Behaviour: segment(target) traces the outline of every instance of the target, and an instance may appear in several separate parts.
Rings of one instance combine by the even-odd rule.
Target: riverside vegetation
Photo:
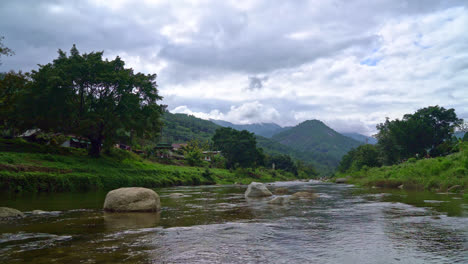
[[[297,178],[293,173],[277,170],[273,171],[262,167],[256,168],[239,168],[230,170],[217,168],[183,166],[157,163],[130,152],[118,149],[112,149],[109,154],[104,153],[98,158],[90,157],[84,149],[64,148],[25,142],[20,139],[11,140],[1,139],[0,144],[0,190],[4,192],[53,192],[76,191],[107,190],[129,186],[137,186],[153,188],[158,187],[178,185],[225,184],[241,183],[245,184],[255,181],[267,182],[278,180],[289,180]]]
[[[335,176],[339,178],[346,177],[348,182],[371,186],[387,188],[418,189],[437,191],[465,192],[468,188],[468,136],[461,138],[453,136],[455,128],[466,129],[462,119],[458,119],[453,109],[447,109],[437,106],[431,106],[419,110],[413,114],[406,114],[402,120],[388,120],[384,123],[377,126],[379,131],[377,135],[378,143],[374,145],[363,145],[347,153],[341,161]]]

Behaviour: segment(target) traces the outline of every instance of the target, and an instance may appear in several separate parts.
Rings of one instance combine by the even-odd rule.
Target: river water
[[[313,182],[282,182],[271,184],[268,188],[287,187],[291,193],[304,190],[317,192],[320,197],[314,200],[299,200],[287,205],[271,205],[266,202],[271,198],[246,200],[243,195],[247,186],[208,186],[164,188],[156,190],[161,195],[162,211],[157,214],[106,214],[101,210],[106,193],[55,194],[30,196],[2,196],[0,206],[12,207],[26,212],[26,218],[0,222],[0,263],[240,263],[468,263],[468,203],[458,195],[417,192],[374,190],[362,189],[348,185],[341,185]],[[175,192],[185,193],[186,197],[174,199],[168,195]],[[35,215],[30,212],[35,209],[46,210],[45,214]]]

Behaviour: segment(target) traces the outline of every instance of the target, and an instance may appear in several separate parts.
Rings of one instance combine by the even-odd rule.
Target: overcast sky
[[[186,113],[203,118],[221,119],[235,123],[275,122],[283,126],[296,124],[305,120],[320,119],[339,132],[357,132],[369,135],[375,133],[375,125],[389,117],[393,119],[427,106],[436,105],[455,109],[459,117],[468,119],[468,1],[406,0],[328,0],[266,1],[205,0],[117,1],[1,0],[0,5],[0,35],[5,37],[4,45],[13,49],[16,55],[2,58],[0,71],[37,69],[37,64],[46,64],[56,58],[58,49],[69,50],[74,43],[81,52],[104,51],[107,58],[121,56],[128,66],[145,73],[157,73],[160,93],[171,112]]]

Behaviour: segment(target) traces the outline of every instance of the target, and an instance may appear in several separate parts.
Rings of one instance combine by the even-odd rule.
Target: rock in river
[[[348,178],[337,178],[335,181],[335,183],[340,184],[344,184],[348,182]]]
[[[291,199],[314,199],[318,197],[318,195],[314,193],[310,192],[306,192],[302,191],[304,192],[298,192],[291,195]]]
[[[283,205],[287,204],[288,202],[289,204],[289,197],[279,196],[280,197],[276,197],[269,201],[268,200],[268,204]]]
[[[173,193],[169,194],[169,197],[172,198],[180,198],[186,196],[184,194],[180,193]]]
[[[248,187],[245,193],[245,197],[263,197],[272,196],[272,194],[267,188],[264,184],[256,182],[252,182]]]
[[[104,204],[104,210],[110,212],[155,212],[160,210],[161,208],[159,195],[157,193],[150,189],[138,187],[130,187],[128,188],[121,188],[114,190],[110,191],[106,196]]]
[[[289,193],[287,192],[289,192],[287,188],[281,187],[278,188],[274,190],[274,194],[279,195],[284,195]]]
[[[24,215],[22,212],[12,208],[4,207],[0,207],[0,219],[5,218],[13,218],[24,217]]]

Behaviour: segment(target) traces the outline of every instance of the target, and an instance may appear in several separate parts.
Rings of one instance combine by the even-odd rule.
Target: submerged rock
[[[180,198],[186,196],[184,194],[180,193],[173,193],[169,194],[169,197],[172,198]]]
[[[289,190],[287,188],[282,187],[275,189],[273,192],[274,194],[279,195],[284,195],[289,193]]]
[[[161,208],[159,195],[157,193],[150,189],[138,187],[131,187],[127,188],[122,188],[110,191],[106,196],[104,204],[104,210],[108,212],[155,212],[160,210]]]
[[[245,193],[245,197],[265,197],[272,196],[272,194],[267,188],[264,184],[256,182],[252,182],[248,187]]]
[[[304,192],[298,192],[291,195],[291,199],[314,199],[318,197],[318,195],[314,193],[310,192],[306,192],[302,191]]]
[[[0,207],[0,219],[5,218],[20,218],[24,217],[24,214],[20,211],[12,208],[4,207]]]
[[[116,212],[110,213],[104,212],[104,220],[106,229],[113,230],[125,230],[132,229],[149,228],[154,227],[158,225],[160,221],[160,216],[161,212],[149,212],[145,213],[135,212]]]
[[[283,205],[289,203],[290,198],[289,197],[279,196],[280,197],[276,197],[269,201],[268,200],[268,204]]]

